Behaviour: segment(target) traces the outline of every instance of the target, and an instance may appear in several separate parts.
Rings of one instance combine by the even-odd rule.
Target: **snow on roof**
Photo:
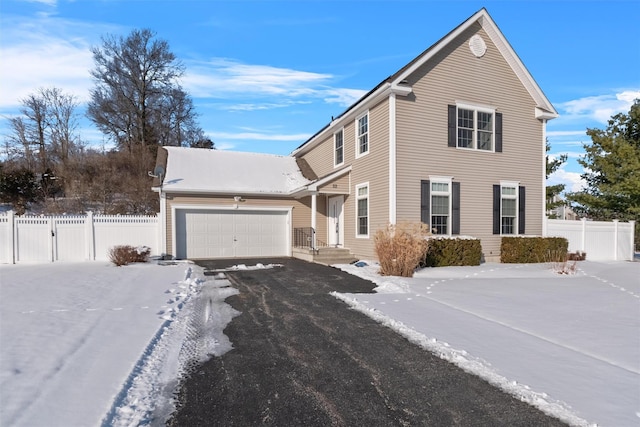
[[[211,150],[198,148],[164,147],[168,153],[166,172],[163,184],[164,191],[179,192],[233,193],[243,193],[288,194],[312,182],[303,177],[294,157],[259,153],[239,152],[220,150]]]

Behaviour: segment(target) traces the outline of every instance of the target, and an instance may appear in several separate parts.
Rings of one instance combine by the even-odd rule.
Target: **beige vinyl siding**
[[[375,257],[373,246],[373,236],[376,230],[387,225],[389,220],[389,151],[388,100],[386,99],[369,109],[369,153],[355,159],[356,119],[368,110],[358,110],[349,115],[341,125],[344,126],[344,164],[339,167],[351,165],[352,169],[350,176],[344,176],[324,186],[321,191],[329,196],[333,182],[339,184],[340,188],[337,194],[343,194],[342,185],[346,183],[350,186],[344,202],[344,245],[358,257],[371,259]],[[325,176],[335,171],[333,153],[333,131],[322,140],[323,141],[302,156],[318,176]],[[356,238],[356,204],[354,194],[355,186],[369,181],[369,238]],[[328,242],[326,223],[322,231],[318,220],[318,238]]]
[[[322,194],[350,194],[350,175],[348,173],[344,175],[323,185],[318,188],[318,192]]]
[[[234,200],[233,195],[225,196],[214,196],[203,194],[191,195],[167,194],[167,201],[166,217],[167,233],[167,252],[171,252],[173,247],[173,228],[172,208],[175,206],[191,206],[195,208],[202,207],[204,208],[214,206],[231,206],[237,203],[244,208],[266,208],[281,207],[285,208],[292,207],[292,221],[291,228],[305,227],[309,227],[311,223],[310,197],[300,200],[285,198],[259,198],[248,196],[243,196],[243,201],[238,203]]]
[[[355,117],[350,126],[351,140],[344,145],[351,148],[348,159],[352,165],[351,180],[351,196],[345,199],[345,247],[349,248],[358,258],[375,259],[373,239],[376,230],[386,227],[389,221],[389,113],[388,100],[386,99],[375,106],[369,109],[369,153],[355,160]],[[355,186],[369,182],[369,238],[356,238],[356,207]]]
[[[461,183],[461,234],[481,238],[485,257],[491,258],[499,255],[500,237],[492,234],[493,203],[492,186],[502,180],[519,181],[526,189],[526,234],[542,234],[542,205],[544,148],[541,122],[534,117],[535,102],[479,25],[475,25],[444,49],[431,61],[412,75],[409,84],[414,88],[411,97],[397,97],[397,220],[420,221],[420,181],[433,176],[453,176],[453,180]],[[447,147],[447,106],[455,101],[494,107],[503,115],[503,153],[496,153]],[[469,51],[468,40],[475,33],[479,33],[488,46],[484,57],[477,58]]]

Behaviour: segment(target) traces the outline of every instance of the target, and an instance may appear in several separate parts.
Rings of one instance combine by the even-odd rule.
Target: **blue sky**
[[[291,1],[123,0],[0,0],[0,114],[3,119],[17,113],[21,99],[42,87],[59,87],[86,103],[92,83],[88,72],[93,66],[90,47],[99,45],[101,36],[109,34],[126,36],[133,29],[149,28],[166,40],[187,71],[181,83],[194,99],[200,124],[219,149],[288,154],[358,98],[423,51],[484,6],[561,116],[548,124],[548,135],[553,154],[568,153],[569,161],[548,183],[566,183],[569,191],[579,189],[581,168],[575,160],[583,154],[582,143],[590,141],[585,132],[586,128],[604,128],[611,115],[628,111],[634,98],[640,97],[640,38],[638,34],[639,1],[614,0],[602,1],[485,1],[463,0],[444,1],[304,0]],[[84,140],[99,144],[106,143],[101,134],[84,119],[79,133]],[[0,120],[0,133],[6,135],[6,120]]]

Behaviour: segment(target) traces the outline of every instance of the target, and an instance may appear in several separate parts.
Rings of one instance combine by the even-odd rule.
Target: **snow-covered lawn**
[[[376,294],[335,294],[357,309],[403,334],[409,339],[549,413],[573,424],[619,427],[640,425],[640,262],[579,262],[579,272],[574,275],[558,275],[546,264],[519,265],[487,264],[477,267],[455,267],[423,269],[411,279],[379,276],[375,265],[359,268],[352,265],[338,266],[353,274],[372,280],[379,285]]]
[[[0,266],[0,426],[118,426],[148,424],[153,419],[160,422],[172,409],[171,397],[178,377],[194,361],[202,361],[209,354],[222,354],[232,347],[221,331],[237,312],[222,301],[237,292],[222,275],[205,277],[201,268],[191,264],[160,265],[153,263],[116,267],[105,262]],[[476,374],[548,412],[576,425],[637,426],[640,422],[640,263],[600,263],[585,261],[576,275],[558,276],[546,265],[513,265],[487,264],[477,267],[424,269],[410,279],[377,276],[377,267],[338,266],[352,273],[378,282],[377,294],[334,294],[357,309],[398,331],[414,342]]]
[[[154,417],[161,419],[172,409],[171,396],[181,369],[194,359],[198,360],[208,353],[219,354],[231,348],[220,332],[235,313],[222,300],[234,292],[226,280],[204,281],[201,268],[189,264],[161,265],[150,263],[116,267],[107,263],[89,262],[31,265],[0,265],[0,422],[1,426],[66,426],[137,425]],[[214,325],[203,333],[203,324],[209,321]]]

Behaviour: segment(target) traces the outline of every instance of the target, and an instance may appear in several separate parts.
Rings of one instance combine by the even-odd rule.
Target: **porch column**
[[[316,226],[316,222],[317,200],[317,196],[315,193],[311,195],[311,226],[314,230],[312,238],[312,246],[315,250],[316,246],[316,232],[315,234]]]

